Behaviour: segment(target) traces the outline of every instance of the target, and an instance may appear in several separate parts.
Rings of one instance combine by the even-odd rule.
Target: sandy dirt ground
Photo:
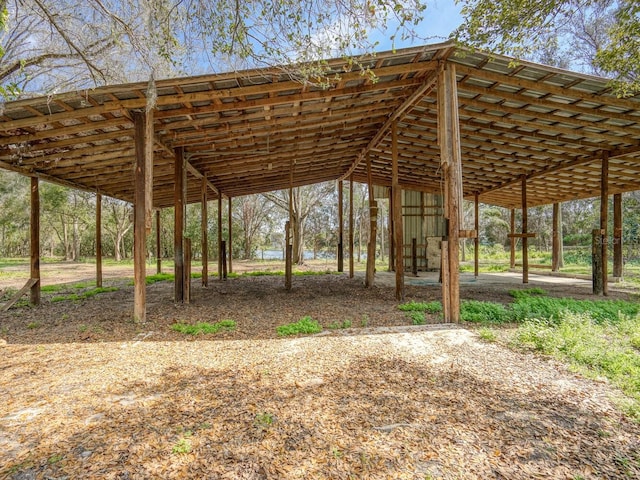
[[[126,280],[106,280],[119,289],[82,300],[52,301],[59,292],[44,295],[40,307],[19,306],[0,314],[0,479],[73,479],[78,478],[361,479],[640,479],[640,428],[616,408],[617,391],[603,381],[584,380],[553,360],[482,342],[471,328],[439,324],[438,316],[427,319],[432,325],[414,326],[398,305],[382,271],[374,288],[364,290],[361,279],[334,274],[294,277],[293,291],[286,292],[282,276],[212,279],[206,289],[194,278],[191,304],[174,305],[170,281],[149,285],[147,323],[132,323],[133,289]],[[464,278],[461,297],[509,302],[508,289],[526,287],[509,277]],[[318,335],[279,339],[274,328],[309,314],[326,328]],[[188,337],[171,329],[173,323],[215,322],[232,318],[237,324],[236,330]],[[427,275],[407,280],[407,300],[439,300],[440,287]],[[555,284],[533,277],[530,286],[544,285],[550,295],[590,297],[588,285],[567,282]],[[612,291],[612,298],[631,298],[629,293]],[[329,328],[348,319],[350,329]]]

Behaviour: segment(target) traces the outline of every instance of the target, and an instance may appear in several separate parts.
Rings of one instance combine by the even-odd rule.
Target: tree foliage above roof
[[[634,0],[458,0],[463,6],[462,11],[464,22],[453,35],[461,42],[476,48],[482,48],[496,53],[522,58],[530,57],[534,52],[548,46],[550,36],[555,35],[586,12],[598,12],[608,9],[612,10],[613,20],[605,27],[606,37],[603,45],[597,45],[594,60],[594,66],[601,71],[613,77],[619,93],[622,97],[640,92],[640,4]],[[608,21],[602,17],[594,17],[590,29]]]
[[[92,86],[110,83],[215,71],[280,65],[302,81],[326,82],[324,58],[343,55],[353,69],[361,67],[358,55],[373,52],[378,43],[369,36],[373,30],[391,28],[392,41],[413,36],[426,6],[422,0],[258,0],[249,2],[238,0],[36,0],[0,0],[4,33],[0,42],[0,82],[20,90],[29,84],[29,89],[47,93],[60,90],[61,84],[68,89],[70,85],[62,81],[61,76],[72,79],[73,86]]]

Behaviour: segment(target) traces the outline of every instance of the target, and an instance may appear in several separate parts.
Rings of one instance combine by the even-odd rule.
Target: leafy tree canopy
[[[322,60],[328,56],[344,56],[349,68],[362,68],[357,55],[372,52],[378,44],[369,38],[373,29],[390,30],[393,41],[414,36],[426,5],[420,0],[70,0],[0,0],[1,21],[5,32],[0,41],[0,83],[10,87],[4,93],[15,93],[27,89],[43,92],[60,90],[60,86],[85,87],[119,81],[145,80],[156,77],[276,65],[287,68],[294,78],[324,84],[332,80],[326,76],[326,66]],[[72,85],[50,77],[56,72],[74,80]]]
[[[557,39],[557,34],[574,22],[583,22],[580,33],[589,34],[589,30],[596,31],[604,25],[605,35],[601,42],[595,42],[593,67],[613,77],[619,94],[625,96],[640,92],[640,3],[635,0],[458,0],[462,5],[463,23],[453,35],[460,41],[470,46],[520,58],[530,58],[535,52],[548,48],[550,39]],[[593,13],[588,26],[584,21],[585,13]]]

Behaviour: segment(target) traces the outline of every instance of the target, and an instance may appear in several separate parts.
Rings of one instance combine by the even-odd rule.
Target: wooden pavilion
[[[522,232],[510,234],[523,240],[523,277],[527,279],[527,239],[535,234],[527,230],[527,207],[597,196],[602,198],[601,227],[597,233],[606,266],[607,210],[609,194],[614,196],[614,212],[618,212],[622,192],[640,189],[640,98],[618,98],[604,79],[483,53],[466,51],[449,43],[379,53],[363,62],[374,76],[349,69],[344,60],[327,60],[332,72],[330,86],[294,81],[280,69],[273,68],[157,81],[153,89],[146,83],[125,84],[4,103],[0,123],[0,166],[32,178],[32,302],[39,300],[38,179],[98,193],[98,226],[101,194],[121,199],[134,204],[135,319],[145,320],[145,276],[146,237],[151,231],[154,209],[175,206],[176,301],[185,301],[184,206],[191,202],[201,202],[205,225],[207,200],[227,198],[330,180],[363,182],[390,187],[394,224],[397,296],[403,293],[402,236],[401,189],[443,193],[446,231],[442,244],[443,303],[446,321],[459,320],[459,277],[458,246],[460,237],[477,237],[477,214],[475,230],[462,228],[461,211],[462,198],[523,211]],[[614,239],[620,239],[621,216],[614,214]],[[614,264],[621,264],[621,249],[614,251]],[[98,271],[102,251],[98,240]],[[606,293],[606,267],[603,276]]]

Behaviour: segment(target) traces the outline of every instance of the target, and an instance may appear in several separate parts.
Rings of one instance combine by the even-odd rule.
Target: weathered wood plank
[[[184,156],[184,150],[180,147],[175,150],[174,185],[174,288],[174,301],[177,303],[184,303],[185,299],[184,270],[184,251],[185,203],[186,187],[185,182],[186,178],[186,162]]]
[[[40,238],[40,208],[39,179],[31,177],[30,202],[31,206],[30,215],[30,278],[38,280],[31,285],[30,298],[31,304],[36,305],[40,304]]]
[[[397,141],[398,133],[397,121],[394,121],[391,126],[392,140],[392,185],[393,207],[394,238],[395,244],[395,293],[396,299],[400,301],[404,300],[404,263],[403,240],[402,199],[402,191],[399,185],[398,166],[398,145]]]
[[[613,230],[613,276],[620,279],[623,275],[623,254],[622,250],[623,230],[622,194],[614,194],[613,201]]]
[[[604,151],[602,155],[601,184],[600,207],[600,228],[602,232],[601,248],[602,288],[603,295],[608,296],[608,254],[607,250],[608,244],[608,219],[609,189],[609,159],[608,152]]]
[[[27,291],[32,290],[34,286],[36,286],[39,282],[39,278],[30,278],[25,284],[13,297],[2,306],[1,311],[8,311],[22,296],[26,294]]]
[[[96,198],[96,259],[96,287],[100,288],[102,285],[103,276],[102,273],[102,195],[97,193]]]
[[[207,288],[208,284],[208,210],[208,187],[206,178],[202,176],[201,181],[201,239],[202,261],[202,286]]]

